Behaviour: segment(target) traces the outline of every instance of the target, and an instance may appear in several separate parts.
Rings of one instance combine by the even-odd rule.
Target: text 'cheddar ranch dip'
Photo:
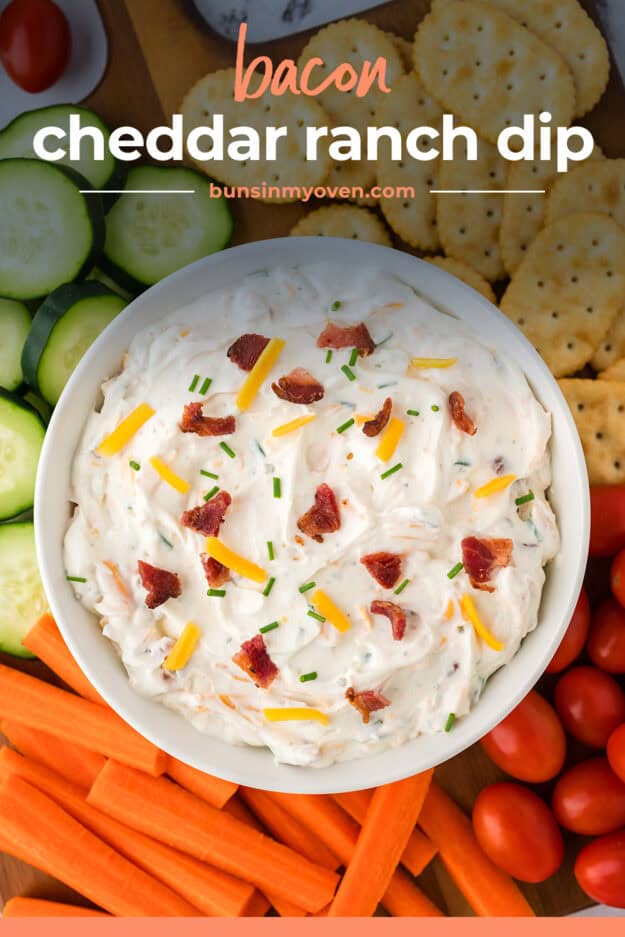
[[[199,730],[233,743],[268,746],[280,763],[321,766],[395,746],[418,735],[442,732],[474,706],[488,677],[513,657],[525,635],[536,626],[546,564],[559,547],[555,519],[544,493],[550,483],[550,421],[517,366],[478,342],[460,322],[433,309],[408,286],[378,270],[344,272],[337,267],[314,267],[259,272],[232,289],[211,293],[135,337],[120,373],[105,384],[102,410],[91,415],[73,465],[73,498],[77,506],[66,539],[66,567],[82,603],[98,615],[105,635],[116,643],[134,689],[184,714]]]

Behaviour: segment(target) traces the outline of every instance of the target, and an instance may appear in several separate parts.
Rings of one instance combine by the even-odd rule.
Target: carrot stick
[[[4,665],[0,665],[0,718],[21,722],[32,728],[45,731],[60,738],[133,766],[155,776],[162,774],[167,765],[167,756],[126,724],[110,709],[79,697]]]
[[[271,907],[271,903],[263,893],[257,890],[255,890],[251,899],[247,906],[244,917],[265,917]]]
[[[420,875],[436,855],[437,849],[419,829],[415,828],[412,833],[401,857],[401,863],[416,877]],[[357,822],[362,826],[373,795],[372,791],[362,790],[356,792],[333,795],[338,804]]]
[[[291,850],[230,816],[197,799],[165,778],[153,778],[110,760],[92,786],[88,802],[121,821],[204,861],[210,861],[219,868],[246,879],[264,891],[268,890],[288,901],[297,894],[298,902],[306,911],[315,912],[327,904],[332,897],[338,880],[338,875],[311,863]]]
[[[354,853],[360,829],[357,823],[343,811],[331,797],[323,795],[296,795],[277,793],[269,795],[314,835],[318,836],[332,852],[336,854],[344,865],[348,865]],[[441,916],[440,912],[401,869],[396,870],[382,899],[383,906],[394,916]]]
[[[238,790],[238,785],[200,771],[174,758],[168,757],[166,773],[183,788],[215,807],[222,808]]]
[[[16,776],[37,788],[52,799],[76,820],[128,859],[178,893],[205,914],[211,916],[239,916],[245,911],[254,893],[251,886],[137,832],[105,815],[87,803],[83,793],[50,770],[5,748],[0,751],[0,778]]]
[[[103,756],[82,747],[66,742],[47,733],[36,730],[17,722],[1,721],[0,730],[17,750],[61,775],[70,782],[82,788],[85,792],[89,790],[107,760]]]
[[[71,654],[64,641],[53,618],[50,614],[44,614],[23,639],[24,646],[46,664],[60,679],[81,696],[94,702],[105,703],[102,698],[87,679]]]
[[[100,907],[118,916],[195,916],[197,912],[195,908],[179,896],[130,862],[75,820],[52,800],[20,778],[14,776],[6,778],[0,788],[1,837],[10,854],[57,878]]]
[[[471,822],[454,802],[437,784],[432,782],[419,819],[419,824],[439,850],[440,856],[452,878],[475,912],[481,916],[534,916],[532,909],[513,880],[494,865],[481,849],[474,834]]]
[[[248,788],[241,788],[240,795],[273,837],[316,864],[321,865],[335,871],[341,863],[333,853],[317,838],[312,836],[307,830],[264,791]]]
[[[77,917],[107,917],[108,915],[104,912],[69,904],[28,897],[16,897],[7,901],[2,912],[2,918]]]
[[[244,823],[261,832],[266,831],[244,803],[240,800],[238,796],[234,796],[228,803],[225,808],[229,814]],[[282,917],[302,917],[306,916],[306,912],[291,902],[287,901],[271,892],[267,892],[263,897],[276,911]]]
[[[372,916],[385,893],[400,862],[401,856],[419,817],[434,771],[430,770],[394,783],[383,785],[375,790],[354,850],[329,912],[329,917],[342,916],[361,917]]]

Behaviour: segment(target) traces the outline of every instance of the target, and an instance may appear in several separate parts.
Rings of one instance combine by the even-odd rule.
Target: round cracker
[[[544,228],[533,243],[511,281],[501,301],[501,309],[526,335],[543,357],[557,378],[573,374],[586,365],[625,303],[625,231],[605,214],[579,212]]]
[[[606,159],[599,162],[593,161],[583,163],[558,179],[552,187],[547,200],[546,218],[548,224],[575,212],[582,211],[605,212],[625,229],[625,159]]]
[[[493,304],[496,300],[494,291],[489,282],[476,270],[468,264],[463,261],[450,257],[440,256],[424,258],[430,263],[442,269],[464,282],[478,292]]]
[[[609,368],[620,359],[625,359],[625,307],[619,313],[614,321],[605,337],[595,352],[591,360],[592,366],[598,371],[604,371]]]
[[[379,244],[385,246],[391,246],[392,242],[388,232],[382,221],[372,212],[367,209],[350,205],[325,206],[313,211],[303,217],[293,228],[290,232],[291,236],[299,237],[308,236],[321,236],[354,239]]]
[[[590,483],[596,485],[625,483],[625,383],[616,381],[577,379],[569,379],[558,382],[568,403],[575,421],[582,444],[587,465]]]

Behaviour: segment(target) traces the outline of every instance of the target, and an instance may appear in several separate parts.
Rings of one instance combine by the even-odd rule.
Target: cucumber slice
[[[66,156],[55,165],[65,165],[80,173],[96,189],[123,189],[127,169],[111,155],[108,148],[110,133],[109,129],[93,111],[73,105],[61,104],[38,109],[19,115],[0,132],[0,159],[16,158],[36,158],[33,148],[33,139],[38,130],[50,126],[57,127],[69,134],[69,119],[72,114],[79,114],[82,127],[93,126],[102,132],[105,145],[105,160],[95,160],[93,141],[86,137],[81,143],[81,159],[72,161]],[[52,139],[48,145],[50,149],[65,148],[65,142]]]
[[[26,386],[25,390],[20,391],[20,395],[23,400],[39,414],[43,422],[47,427],[52,415],[52,408],[46,401],[41,398]]]
[[[127,304],[123,298],[95,281],[89,281],[77,284],[65,284],[52,292],[42,304],[35,315],[22,355],[22,366],[26,380],[52,407],[56,404],[71,374],[86,351],[99,335]]]
[[[26,306],[19,302],[8,299],[0,298],[0,386],[10,391],[16,390],[22,382],[23,378],[21,363],[22,350],[31,326],[31,316]]]
[[[18,397],[0,389],[0,520],[14,518],[33,507],[34,499],[35,481],[37,468],[45,431],[44,425],[38,413]],[[0,609],[5,598],[0,587]]]
[[[45,295],[61,284],[79,277],[90,270],[102,248],[104,233],[102,205],[99,196],[85,196],[79,190],[90,188],[88,182],[70,170],[36,160],[20,159],[0,160],[0,295],[19,300],[29,300]]]
[[[175,271],[199,259],[222,249],[229,243],[233,229],[233,220],[226,198],[211,198],[210,181],[198,172],[185,168],[144,166],[131,169],[128,175],[127,188],[134,191],[157,190],[193,190],[195,194],[122,195],[107,216],[105,250],[99,265],[118,282],[132,291],[140,291],[154,284]]]
[[[30,658],[34,657],[22,644],[22,640],[38,619],[47,612],[48,608],[38,569],[35,547],[34,528],[31,522],[0,525],[0,594],[2,598],[0,605],[0,651],[22,658]]]
[[[121,296],[129,302],[134,296],[136,292],[131,292],[113,280],[113,278],[103,271],[96,267],[90,273],[87,278],[88,281],[95,281],[101,283],[110,290]]]

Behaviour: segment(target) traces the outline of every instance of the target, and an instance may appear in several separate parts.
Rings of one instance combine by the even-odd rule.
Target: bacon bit
[[[206,554],[202,554],[200,558],[209,587],[214,588],[218,588],[222,586],[230,580],[230,571],[223,564]]]
[[[328,484],[324,483],[316,488],[314,505],[298,520],[297,525],[300,531],[318,542],[323,542],[323,535],[338,531],[341,525],[339,510],[335,494]]]
[[[462,540],[461,544],[463,561],[464,566],[473,587],[482,591],[495,592],[494,587],[489,584],[493,574],[497,569],[509,566],[512,558],[513,544],[512,540],[500,538],[483,538],[469,537]]]
[[[251,639],[243,643],[239,652],[233,656],[232,660],[238,666],[252,679],[257,686],[266,689],[271,685],[279,673],[278,669],[271,659],[267,651],[263,635],[257,634]]]
[[[317,339],[317,347],[324,348],[342,349],[349,347],[357,349],[361,357],[365,357],[373,353],[375,346],[367,327],[364,323],[350,326],[340,326],[330,321]]]
[[[360,560],[372,577],[383,587],[387,589],[393,588],[397,582],[401,574],[402,564],[402,559],[401,555],[383,551],[362,556]]]
[[[138,570],[142,584],[147,592],[145,603],[147,608],[153,609],[161,605],[171,598],[178,598],[182,592],[179,578],[177,574],[156,567],[142,561],[138,561]]]
[[[492,464],[495,474],[499,476],[503,474],[505,463],[503,456],[499,456],[494,459]]]
[[[369,724],[371,713],[385,708],[390,705],[390,701],[381,692],[374,690],[368,690],[357,693],[353,688],[349,688],[345,694],[346,700],[360,712],[364,724]]]
[[[449,395],[448,401],[451,417],[456,427],[461,431],[471,436],[476,434],[477,428],[474,422],[466,413],[464,409],[465,405],[464,397],[459,392],[455,391]]]
[[[230,347],[227,352],[227,357],[242,370],[248,372],[252,370],[261,354],[269,343],[269,339],[259,334],[253,333],[247,333],[238,338]]]
[[[403,609],[394,603],[387,601],[374,600],[369,607],[372,614],[376,614],[383,615],[390,620],[392,627],[392,632],[394,640],[400,641],[404,636],[406,628],[406,615]]]
[[[384,402],[382,407],[378,413],[372,418],[366,421],[362,428],[363,433],[369,437],[376,437],[384,430],[388,423],[390,418],[392,407],[392,399],[388,396]]]
[[[226,491],[221,491],[210,500],[202,505],[184,512],[180,521],[183,526],[193,530],[205,536],[217,536],[226,513],[232,501],[230,494]]]
[[[185,405],[180,426],[183,433],[193,433],[202,437],[230,435],[236,431],[236,421],[234,415],[223,418],[206,417],[203,413],[203,405],[200,401]]]
[[[106,560],[102,563],[108,568],[110,572],[116,587],[120,594],[127,600],[131,599],[131,593],[129,588],[123,578],[120,572],[117,564],[111,561]]]
[[[322,399],[324,395],[324,387],[305,368],[297,367],[288,374],[280,378],[277,383],[272,383],[272,390],[281,399],[296,404],[307,405]]]

